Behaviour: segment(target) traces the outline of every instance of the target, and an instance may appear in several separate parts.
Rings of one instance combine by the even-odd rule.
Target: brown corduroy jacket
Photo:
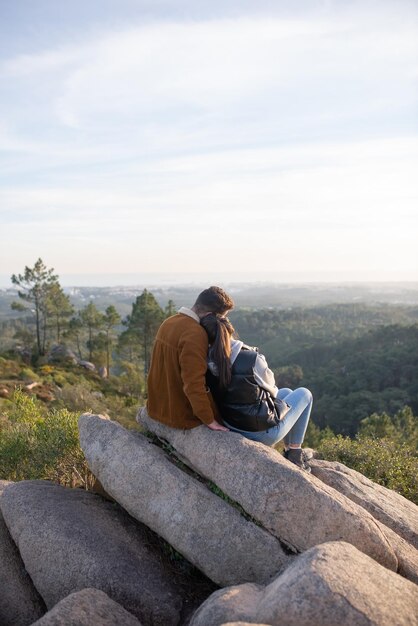
[[[174,428],[189,429],[200,425],[210,423],[219,415],[211,395],[207,390],[205,376],[207,368],[207,362],[208,340],[206,332],[195,319],[183,313],[179,313],[164,321],[158,330],[153,350],[148,378],[148,390],[147,411],[152,418]]]

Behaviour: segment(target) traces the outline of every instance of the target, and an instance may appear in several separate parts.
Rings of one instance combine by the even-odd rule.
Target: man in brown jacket
[[[209,313],[224,315],[234,306],[232,299],[220,287],[211,287],[200,293],[192,309],[182,307],[177,314],[164,321],[158,330],[153,350],[148,378],[148,393],[147,410],[150,417],[173,428],[190,429],[203,424],[214,430],[228,430],[216,421],[217,410],[211,395],[206,386],[205,378],[207,367],[208,337],[206,332],[200,324],[200,319]]]

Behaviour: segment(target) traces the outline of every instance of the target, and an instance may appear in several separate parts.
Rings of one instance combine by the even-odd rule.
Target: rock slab
[[[195,614],[189,626],[218,626],[230,622],[244,622],[268,624],[272,626],[310,626],[314,625],[335,626],[412,626],[418,626],[418,587],[411,582],[384,568],[351,545],[344,542],[329,542],[313,548],[298,556],[287,569],[266,587],[253,584],[246,584],[217,591],[205,601]]]
[[[46,609],[44,602],[36,590],[26,570],[17,548],[8,530],[0,511],[0,625],[5,626],[26,626],[31,624],[45,613]],[[6,481],[0,480],[0,502],[5,488],[13,483]]]
[[[372,516],[380,521],[418,549],[418,506],[394,491],[386,488],[372,481],[359,472],[347,467],[343,463],[321,460],[311,460],[312,473],[322,481],[335,489],[370,512]]]
[[[169,442],[176,450],[184,461],[202,475],[208,478],[274,535],[299,552],[328,541],[335,540],[347,541],[389,569],[397,571],[398,562],[394,550],[370,513],[318,479],[304,472],[288,461],[278,452],[259,443],[248,440],[237,433],[212,431],[203,425],[188,431],[170,428],[150,418],[145,409],[140,409],[136,420],[146,429]]]
[[[49,609],[53,608],[58,602],[73,592],[92,587],[102,590],[136,617],[146,626],[173,626],[179,623],[182,600],[169,573],[163,567],[160,552],[150,545],[150,533],[116,505],[105,501],[100,497],[79,489],[70,489],[45,481],[23,481],[6,487],[0,501],[3,516],[33,582]]]
[[[118,424],[96,415],[86,414],[79,418],[80,443],[91,470],[100,481],[106,491],[134,517],[145,524],[161,536],[194,565],[218,585],[223,586],[246,581],[267,582],[289,561],[278,540],[265,530],[244,518],[238,510],[210,491],[208,487],[172,462],[165,452],[139,433],[127,430]]]
[[[398,560],[398,573],[404,577],[418,585],[418,550],[404,539],[395,533],[392,529],[387,527],[380,522],[376,522],[381,526],[383,532],[390,542],[394,550]]]
[[[104,593],[98,589],[88,588],[71,594],[62,600],[40,619],[35,622],[32,626],[90,626],[94,625],[101,626],[141,626],[140,622],[120,605],[113,601]]]

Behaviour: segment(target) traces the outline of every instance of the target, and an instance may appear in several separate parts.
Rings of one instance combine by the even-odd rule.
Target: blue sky
[[[3,235],[0,251],[0,275],[8,277],[40,257],[61,276],[102,274],[101,282],[113,282],[112,274],[156,274],[169,280],[186,275],[271,280],[418,280],[418,143],[417,138],[418,4],[404,1],[234,2],[91,0],[64,2],[37,0],[0,1],[0,212]]]

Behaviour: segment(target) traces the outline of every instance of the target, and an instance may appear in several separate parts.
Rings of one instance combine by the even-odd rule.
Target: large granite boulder
[[[45,613],[46,609],[45,605],[35,588],[25,568],[24,564],[5,524],[0,511],[0,625],[5,626],[26,626],[31,624]],[[7,481],[0,480],[0,502],[5,487],[14,483]]]
[[[69,347],[64,344],[58,344],[51,347],[47,358],[49,363],[69,363],[76,364],[78,360],[77,356]]]
[[[85,414],[79,418],[80,442],[91,470],[100,481],[106,491],[134,517],[148,526],[166,540],[179,552],[217,584],[221,586],[247,581],[265,582],[275,576],[288,559],[278,540],[266,531],[245,518],[238,510],[210,491],[207,486],[176,465],[165,452],[139,433],[127,430],[116,423],[95,415]]]
[[[404,539],[395,533],[392,529],[387,527],[380,522],[376,521],[377,524],[381,527],[382,531],[389,540],[398,560],[398,573],[402,576],[418,584],[418,550]]]
[[[90,626],[94,625],[101,626],[142,626],[137,618],[127,611],[119,604],[110,599],[106,594],[97,589],[89,588],[71,594],[59,602],[40,619],[35,622],[32,626]]]
[[[418,506],[394,491],[377,484],[358,472],[345,466],[341,463],[322,460],[313,460],[310,462],[312,469],[312,473],[322,481],[335,489],[370,512],[372,516],[390,528],[412,545],[418,549]]]
[[[0,500],[0,505],[5,521],[21,555],[27,571],[49,609],[71,593],[89,587],[100,589],[138,618],[144,625],[165,626],[178,624],[182,605],[182,599],[171,573],[165,568],[161,558],[161,552],[152,544],[150,531],[133,520],[118,505],[105,501],[100,497],[79,489],[70,489],[45,481],[23,481],[6,487]]]
[[[96,371],[96,366],[92,363],[88,361],[84,360],[78,360],[78,365],[90,371]]]
[[[190,430],[179,430],[168,427],[150,418],[144,408],[138,413],[137,421],[146,429],[167,441],[174,447],[182,460],[202,475],[208,478],[274,535],[299,552],[329,540],[343,540],[350,543],[389,569],[396,570],[398,563],[393,549],[370,513],[318,479],[302,471],[273,449],[247,439],[236,433],[213,431],[202,425]]]
[[[418,587],[411,582],[384,568],[353,546],[344,542],[330,542],[311,549],[296,558],[287,569],[266,587],[253,584],[246,584],[219,590],[207,599],[194,615],[190,626],[218,626],[230,622],[239,621],[268,624],[272,626],[336,626],[413,626],[418,625]]]

